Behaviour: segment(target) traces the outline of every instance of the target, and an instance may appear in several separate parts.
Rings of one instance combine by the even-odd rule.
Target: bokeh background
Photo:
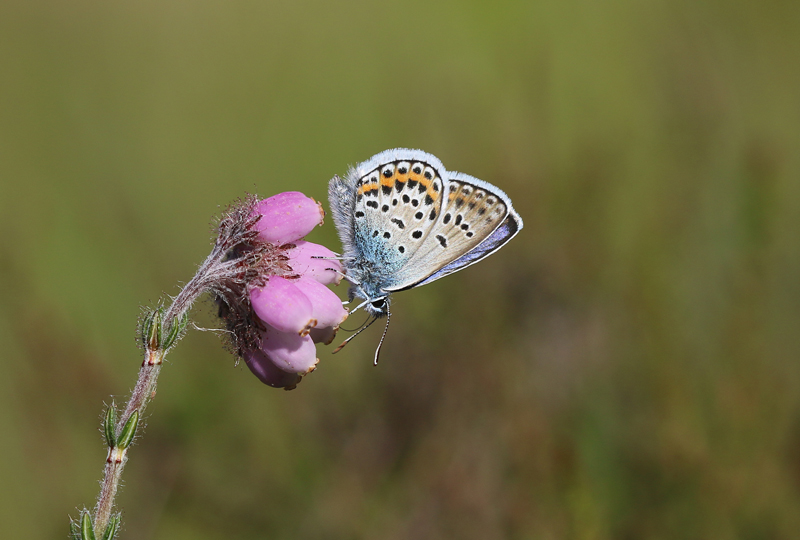
[[[124,513],[123,539],[700,539],[796,539],[800,522],[800,2],[608,0],[336,2],[318,1],[2,1],[0,9],[0,514],[4,538],[66,538],[68,517],[94,502],[106,453],[98,430],[104,401],[125,399],[141,361],[134,337],[142,307],[178,290],[209,251],[214,215],[243,194],[299,190],[325,201],[328,178],[386,148],[405,146],[433,152],[449,167],[495,183],[510,195],[527,226],[509,245],[490,259],[444,280],[397,296],[380,366],[370,365],[381,329],[375,326],[334,357],[320,347],[320,368],[291,393],[264,387],[224,350],[216,333],[192,331],[170,355],[141,437],[132,449],[119,501]],[[309,238],[339,249],[331,220]],[[208,302],[194,313],[198,326],[218,328]]]

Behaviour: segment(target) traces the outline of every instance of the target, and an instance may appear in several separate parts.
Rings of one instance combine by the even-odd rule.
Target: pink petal
[[[257,350],[249,353],[244,358],[245,362],[253,374],[264,383],[272,387],[292,389],[303,377],[297,373],[290,373],[278,368],[272,360],[261,350]]]
[[[315,343],[323,343],[324,345],[328,345],[333,342],[337,332],[338,332],[339,326],[328,326],[324,327],[316,328],[311,329],[309,335]]]
[[[299,192],[284,192],[260,201],[255,206],[254,212],[262,216],[255,226],[259,233],[262,240],[279,245],[299,240],[307,234],[317,225],[321,224],[324,216],[322,206],[313,199]]]
[[[253,308],[258,317],[267,324],[279,331],[302,335],[306,335],[311,328],[316,326],[317,322],[313,317],[313,303],[295,284],[284,278],[277,276],[270,276],[268,281],[264,287],[251,288],[250,297]]]
[[[293,243],[297,246],[288,251],[289,263],[293,271],[305,277],[310,277],[325,285],[332,284],[338,284],[342,278],[342,267],[341,262],[333,258],[336,254],[322,245],[301,240]]]
[[[306,374],[313,370],[318,360],[316,356],[316,348],[311,337],[307,336],[300,336],[295,333],[280,332],[273,328],[269,328],[262,334],[261,349],[273,362],[281,370],[293,373]]]
[[[342,302],[336,294],[327,287],[314,279],[306,277],[302,277],[294,282],[295,285],[310,301],[313,307],[312,316],[317,322],[316,326],[320,328],[338,326],[347,318],[348,313],[343,307]]]

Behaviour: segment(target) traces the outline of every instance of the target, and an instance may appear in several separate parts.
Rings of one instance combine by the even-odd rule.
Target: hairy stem
[[[167,308],[159,307],[148,313],[142,326],[141,339],[144,346],[144,357],[135,386],[118,419],[114,403],[107,412],[104,429],[109,449],[93,520],[89,521],[88,512],[83,511],[80,526],[73,520],[73,528],[81,529],[72,536],[76,538],[92,538],[91,527],[97,538],[113,538],[119,526],[119,517],[114,515],[114,502],[127,456],[127,450],[135,436],[139,421],[146,407],[155,394],[158,377],[166,354],[181,336],[186,327],[188,311],[199,296],[206,292],[212,292],[228,306],[237,306],[246,301],[248,283],[259,283],[263,275],[284,274],[290,271],[280,247],[258,240],[258,233],[253,227],[260,217],[253,215],[253,199],[248,199],[243,204],[233,207],[218,224],[218,235],[213,249],[194,276],[182,289]]]
[[[141,415],[149,401],[154,397],[157,379],[166,353],[163,349],[152,350],[147,347],[136,385],[115,428],[116,439],[119,440],[125,426],[133,413],[137,412]],[[99,496],[94,515],[94,530],[101,534],[105,531],[112,514],[115,498],[127,456],[128,446],[122,447],[115,444],[109,448]]]

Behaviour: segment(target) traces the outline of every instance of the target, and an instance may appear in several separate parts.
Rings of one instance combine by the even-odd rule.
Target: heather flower
[[[303,237],[323,221],[324,213],[320,204],[299,192],[286,192],[260,201],[250,198],[231,207],[220,219],[212,251],[193,276],[167,306],[163,304],[146,312],[140,325],[139,335],[144,357],[136,384],[127,403],[120,409],[112,402],[104,415],[103,432],[108,450],[100,494],[94,511],[82,510],[78,519],[70,521],[70,535],[73,540],[113,539],[120,528],[121,514],[114,511],[114,503],[129,448],[136,436],[140,418],[155,393],[156,384],[166,354],[182,336],[188,325],[188,312],[199,297],[208,292],[214,297],[227,328],[230,348],[262,382],[274,387],[292,389],[317,365],[316,342],[330,343],[347,313],[338,297],[326,285],[340,283],[343,270],[334,253],[322,246],[305,241]]]
[[[307,374],[314,370],[317,363],[315,343],[330,343],[347,313],[338,296],[325,285],[340,283],[342,268],[334,253],[322,246],[301,239],[323,221],[324,213],[319,203],[299,192],[286,192],[249,204],[245,228],[252,237],[235,255],[247,256],[251,249],[264,251],[265,256],[256,266],[257,274],[230,287],[231,291],[218,291],[222,306],[220,312],[232,333],[235,351],[262,382],[275,387],[292,388]]]

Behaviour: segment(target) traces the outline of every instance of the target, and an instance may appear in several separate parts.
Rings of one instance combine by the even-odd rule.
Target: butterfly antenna
[[[373,324],[377,319],[377,317],[373,317],[373,319],[367,324],[358,329],[354,334],[350,336],[346,339],[334,350],[332,354],[334,354],[338,352],[348,343],[359,334]]]
[[[387,322],[383,333],[375,353],[374,361],[374,365],[377,366],[380,352],[385,338],[388,330],[389,322],[391,314],[387,306]]]

